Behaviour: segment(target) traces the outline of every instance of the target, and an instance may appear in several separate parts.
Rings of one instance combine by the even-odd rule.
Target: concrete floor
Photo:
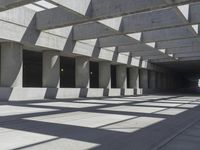
[[[40,150],[84,150],[88,149],[97,150],[178,150],[199,150],[200,144],[200,96],[178,95],[150,95],[146,96],[115,98],[93,99],[72,100],[40,101],[18,102],[0,103],[0,150],[17,149]]]

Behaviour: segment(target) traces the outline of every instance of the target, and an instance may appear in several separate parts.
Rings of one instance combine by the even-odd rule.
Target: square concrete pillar
[[[110,62],[99,62],[99,87],[102,88],[111,88],[111,67]]]
[[[4,87],[22,87],[23,79],[23,57],[22,59],[23,53],[23,46],[17,43],[8,42],[10,43],[2,43],[1,46],[1,86]]]
[[[169,78],[167,73],[165,76],[166,88],[167,90],[169,87]]]
[[[165,77],[164,73],[161,73],[161,89],[165,89]]]
[[[156,87],[156,72],[154,71],[150,71],[149,75],[150,73],[149,80],[149,88],[151,89],[155,89]]]
[[[130,73],[129,78],[130,76],[130,88],[137,89],[139,89],[139,69],[137,68],[130,68],[130,72],[128,73]]]
[[[163,88],[163,89],[167,89],[167,79],[166,74],[163,74],[163,86],[162,84]]]
[[[60,59],[59,52],[51,51],[44,51],[43,54],[43,87],[52,88],[58,88],[60,85]]]
[[[75,68],[76,76],[75,80],[76,78],[76,87],[79,88],[89,88],[90,82],[89,67],[89,58],[87,57],[76,57]]]
[[[155,72],[156,76],[156,88],[159,89],[159,73],[157,72]]]
[[[148,89],[148,70],[144,69],[141,69],[140,72],[140,84],[141,88],[146,89]]]
[[[157,72],[157,80],[156,78],[157,82],[157,87],[158,89],[162,89],[163,87],[162,88],[163,83],[163,79],[162,74],[163,73]]]
[[[117,84],[117,88],[126,89],[127,87],[127,74],[126,65],[117,65],[116,72]]]

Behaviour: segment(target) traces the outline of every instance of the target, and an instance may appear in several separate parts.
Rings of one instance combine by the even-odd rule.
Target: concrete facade
[[[0,23],[1,67],[0,84],[3,89],[7,91],[2,98],[3,99],[12,93],[11,91],[27,92],[27,99],[56,98],[66,98],[114,96],[143,94],[146,91],[151,91],[181,88],[182,79],[179,79],[179,74],[161,65],[156,65],[165,62],[184,62],[190,60],[196,60],[199,55],[197,51],[199,44],[195,38],[198,32],[198,26],[193,23],[200,23],[200,20],[196,16],[200,7],[199,3],[190,4],[190,1],[171,2],[167,4],[161,1],[160,4],[148,2],[148,5],[144,8],[138,3],[133,3],[128,0],[123,3],[119,0],[100,3],[96,0],[91,3],[90,1],[80,1],[72,3],[63,1],[48,1],[49,5],[54,5],[54,9],[50,8],[45,8],[38,3],[39,11],[27,6],[26,4],[36,5],[35,0],[30,1],[22,0],[13,0],[8,2],[0,1]],[[25,68],[23,54],[23,50],[38,52],[42,57],[42,64],[33,61],[31,57],[27,58],[26,62],[30,68]],[[74,73],[65,75],[69,80],[61,80],[60,58],[75,58],[75,67],[72,62],[65,62],[69,67],[64,71]],[[95,77],[98,83],[99,88],[90,88],[91,79],[95,83],[92,78],[90,72],[90,61],[94,61],[98,63],[98,73]],[[116,66],[116,88],[111,88],[111,64]],[[37,86],[23,87],[24,82],[31,83],[37,83]],[[38,97],[33,96],[29,90],[30,88],[36,92]],[[188,54],[188,49],[182,47],[184,46],[192,49],[193,54]],[[60,84],[64,84],[70,87],[66,88],[61,88]],[[167,20],[158,19],[165,15]],[[104,6],[113,6],[111,10]],[[181,4],[187,4],[189,5],[176,7]],[[157,10],[158,6],[166,9]],[[12,95],[12,99],[20,99]],[[75,80],[74,86],[70,80]],[[157,18],[156,24],[153,23],[155,18]],[[129,74],[127,74],[127,68],[129,68]],[[151,8],[151,12],[146,11]]]
[[[15,43],[4,43],[2,44],[1,45],[1,82],[1,86],[4,87],[22,87],[22,69],[23,65],[22,56],[22,45]]]
[[[118,65],[116,69],[116,74],[117,84],[117,88],[126,89],[127,87],[127,77],[126,66],[124,65]]]
[[[102,88],[109,88],[107,89],[111,88],[111,66],[110,62],[99,62],[99,87]]]
[[[154,71],[150,71],[149,74],[150,75],[149,80],[149,88],[152,89],[156,89],[156,80],[157,82],[156,77],[156,72]]]
[[[81,88],[89,88],[90,83],[89,70],[89,59],[86,57],[77,57],[76,60],[76,87]]]
[[[149,80],[148,82],[149,79],[148,74],[148,70],[141,69],[140,72],[140,84],[141,88],[146,89],[148,89],[149,85]]]
[[[0,0],[0,140],[0,150],[17,149],[40,150],[81,150],[85,149],[98,150],[199,150],[200,144],[200,121],[199,117],[200,100],[199,96],[200,92],[200,41],[199,37],[200,29],[200,0]]]
[[[58,52],[52,51],[46,51],[44,52],[43,53],[43,87],[54,88],[59,88],[60,86],[60,58]]]
[[[139,89],[139,69],[137,68],[130,68],[130,88],[137,89]]]

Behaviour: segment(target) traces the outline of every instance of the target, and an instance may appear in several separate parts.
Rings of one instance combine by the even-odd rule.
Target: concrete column
[[[155,89],[156,87],[156,72],[154,71],[150,71],[149,83],[150,85],[149,84],[150,89]]]
[[[23,53],[23,49],[21,44],[15,43],[9,42],[11,43],[2,43],[1,46],[1,86],[6,87],[22,87],[23,73],[23,57],[22,59]]]
[[[168,83],[169,81],[168,85],[170,90],[171,89],[173,88],[173,84],[172,75],[169,75]]]
[[[160,82],[158,83],[160,83],[159,87],[161,88],[159,89],[163,89],[163,74],[161,73],[159,73],[159,78]]]
[[[156,80],[156,89],[159,89],[159,76],[158,72],[155,72]]]
[[[111,88],[111,67],[110,62],[99,62],[99,87],[102,88]]]
[[[169,75],[167,73],[165,76],[166,81],[165,79],[166,85],[166,89],[170,88],[169,87]]]
[[[137,89],[139,89],[139,69],[137,68],[130,68],[130,76],[129,74],[130,80],[130,88]]]
[[[148,70],[144,69],[141,69],[140,72],[140,80],[141,84],[140,82],[141,88],[146,89],[148,89]]]
[[[165,89],[166,87],[166,81],[165,74],[163,73],[161,74],[162,82],[162,89]]]
[[[167,89],[167,75],[165,74],[163,74],[163,89]]]
[[[87,57],[76,57],[75,67],[76,69],[75,68],[76,74],[76,87],[79,88],[89,88],[90,82],[89,67],[89,58]]]
[[[157,80],[156,78],[157,82],[157,88],[160,89],[162,88],[162,80],[161,73],[159,72],[157,72]]]
[[[117,88],[119,88],[126,89],[127,87],[127,76],[126,65],[117,65],[116,72],[117,84]]]
[[[54,88],[58,88],[60,84],[60,57],[58,52],[52,51],[44,51],[43,54],[43,87]]]

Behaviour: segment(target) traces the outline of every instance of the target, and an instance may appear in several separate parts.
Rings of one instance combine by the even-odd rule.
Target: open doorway
[[[39,52],[25,50],[23,52],[23,87],[42,87],[42,54],[43,53]]]

